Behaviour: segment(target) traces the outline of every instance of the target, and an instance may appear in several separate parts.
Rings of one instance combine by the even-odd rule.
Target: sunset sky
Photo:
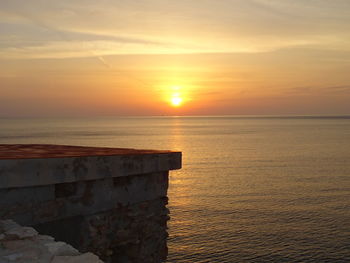
[[[350,0],[177,0],[98,0],[73,1],[69,0],[50,1],[40,0],[1,0],[0,5],[0,117],[55,116],[153,115],[211,115],[234,114],[240,115],[329,114],[350,114]]]

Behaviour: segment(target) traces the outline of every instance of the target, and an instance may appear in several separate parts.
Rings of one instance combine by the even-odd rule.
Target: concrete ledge
[[[71,146],[49,145],[0,145],[0,189],[7,188],[38,186],[73,182],[78,181],[96,180],[106,178],[126,176],[140,174],[148,174],[152,173],[172,170],[181,168],[181,152],[142,150],[127,149]]]
[[[167,225],[169,210],[166,208],[169,170],[181,169],[181,152],[71,146],[47,145],[0,145],[0,219],[11,219],[22,225],[31,226],[41,233],[51,236],[60,241],[68,243],[83,252],[92,252],[106,262],[129,262],[134,263],[163,262],[167,255]],[[52,262],[81,262],[80,259],[99,260],[96,256],[88,254],[80,255],[55,255]],[[12,241],[8,240],[14,232],[6,232],[0,238],[5,240],[2,245],[8,246]],[[5,259],[16,260],[22,252],[5,255]],[[18,231],[35,235],[35,230],[27,228],[21,230],[17,227]],[[46,257],[37,253],[39,261],[21,261],[26,263],[33,262],[50,262],[52,261],[40,261]],[[25,240],[29,246],[33,245],[30,238]],[[0,263],[2,250],[0,245]]]

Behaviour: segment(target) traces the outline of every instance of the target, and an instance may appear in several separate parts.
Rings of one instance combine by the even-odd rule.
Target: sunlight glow
[[[167,92],[167,96],[166,94],[167,100],[172,107],[181,107],[184,101],[184,96],[183,89],[181,86],[173,85],[174,86],[169,86],[166,88]]]
[[[171,104],[175,107],[177,107],[181,105],[183,100],[182,99],[181,97],[175,96],[171,98]]]

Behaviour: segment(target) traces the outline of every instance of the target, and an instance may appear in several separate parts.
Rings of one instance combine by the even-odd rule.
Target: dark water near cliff
[[[10,120],[0,119],[0,143],[47,143],[140,148],[170,149],[183,151],[183,170],[171,172],[169,195],[170,200],[171,220],[169,224],[169,253],[168,262],[350,262],[350,118],[307,118],[303,117],[293,118],[177,117],[160,117],[152,118],[54,119],[24,119]]]

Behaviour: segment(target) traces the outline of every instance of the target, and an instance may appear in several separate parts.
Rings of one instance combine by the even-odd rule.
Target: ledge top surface
[[[94,147],[78,146],[59,145],[41,144],[0,144],[0,160],[15,159],[31,159],[54,158],[79,157],[98,156],[110,156],[137,155],[160,154],[169,153],[176,153],[175,151],[157,150],[142,150],[123,148]]]

